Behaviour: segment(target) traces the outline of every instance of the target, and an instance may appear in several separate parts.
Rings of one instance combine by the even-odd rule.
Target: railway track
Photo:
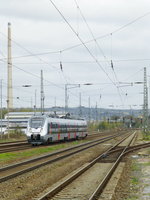
[[[121,141],[112,147],[111,147],[105,152],[100,155],[95,159],[81,168],[77,170],[69,176],[57,184],[55,184],[55,187],[51,187],[48,192],[47,192],[40,197],[34,198],[36,200],[46,200],[50,199],[55,200],[60,200],[64,199],[73,200],[98,200],[107,183],[108,183],[112,175],[121,161],[124,156],[132,151],[137,150],[141,148],[150,147],[150,143],[139,145],[134,146],[130,146],[132,142],[136,136],[135,132],[132,137],[130,135],[130,139],[125,146],[117,146],[122,143],[121,142]],[[107,166],[102,164],[107,163]],[[101,173],[103,169],[103,176]]]
[[[10,142],[6,143],[0,143],[0,153],[4,153],[11,152],[15,151],[22,150],[26,149],[31,148],[31,145],[27,143],[26,139],[25,141]]]
[[[13,151],[25,150],[33,148],[39,148],[44,146],[42,145],[34,147],[30,146],[32,145],[30,144],[25,140],[21,140],[23,141],[10,142],[4,143],[0,143],[0,154],[2,153],[15,152]],[[88,140],[89,139],[95,138],[97,137],[101,137],[106,135],[106,133],[96,133],[92,134],[89,134],[86,139]],[[57,142],[55,143],[50,144],[52,145],[58,144]],[[46,146],[50,146],[48,145],[43,145]]]
[[[39,148],[44,146],[42,145],[34,146],[34,147],[25,140],[25,141],[18,142],[20,141],[15,142],[1,143],[0,146],[0,153],[5,153],[12,152],[16,151],[29,149],[34,148]],[[94,135],[90,135],[89,138],[93,138],[98,136],[98,134],[92,134]],[[55,144],[59,144],[57,143],[53,143],[53,145]],[[43,145],[46,146],[50,146],[48,145]]]
[[[3,145],[8,145],[11,144],[9,145],[14,144],[25,142],[26,142],[26,140],[21,140],[19,141],[4,142],[0,142],[0,146]]]
[[[52,153],[32,159],[22,162],[11,165],[1,168],[0,169],[0,182],[3,182],[8,180],[17,176],[33,170],[46,165],[57,161],[62,159],[73,155],[92,147],[110,140],[114,138],[118,137],[122,135],[122,133],[120,133],[115,135],[102,138],[85,143],[72,147],[68,148]],[[128,137],[129,133],[128,135],[124,136],[124,138]]]

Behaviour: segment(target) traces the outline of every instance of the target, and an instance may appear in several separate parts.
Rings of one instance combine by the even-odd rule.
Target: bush
[[[122,123],[118,122],[116,122],[118,123],[114,122],[109,123],[111,122],[102,121],[104,122],[94,123],[93,122],[88,125],[90,126],[88,126],[90,131],[104,130],[113,129],[117,128],[122,127]]]
[[[8,137],[8,133],[2,136],[2,139],[8,139],[9,138],[14,139],[25,138],[25,134],[23,133],[19,127],[17,127],[17,128],[13,130],[9,130],[9,135]]]
[[[150,133],[145,134],[144,132],[143,135],[143,140],[148,141],[150,141]]]

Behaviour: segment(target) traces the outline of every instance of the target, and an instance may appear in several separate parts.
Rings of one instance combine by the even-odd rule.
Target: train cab
[[[30,118],[28,123],[27,132],[27,136],[28,142],[34,144],[32,145],[36,144],[40,144],[44,142],[44,128],[46,120],[46,117],[42,116],[34,116]]]

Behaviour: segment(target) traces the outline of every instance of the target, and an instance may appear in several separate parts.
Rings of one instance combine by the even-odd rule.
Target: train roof
[[[8,120],[9,117],[9,121],[12,121],[17,123],[26,121],[27,122],[30,118],[35,117],[41,117],[55,119],[55,121],[59,121],[58,120],[63,122],[63,119],[65,123],[66,120],[70,120],[70,123],[75,120],[75,121],[79,122],[79,121],[81,122],[86,121],[84,119],[70,115],[69,113],[65,114],[61,113],[49,112],[45,112],[43,116],[40,112],[33,113],[35,112],[8,112],[10,113],[5,115],[5,119],[3,120]],[[54,121],[53,119],[52,121]]]
[[[78,123],[85,124],[86,122],[87,121],[83,119],[73,118],[69,118],[55,117],[48,115],[35,115],[37,116],[32,116],[31,119],[34,118],[39,118],[40,117],[41,118],[42,117],[46,119],[48,119],[52,122],[56,122],[57,124],[57,122],[62,123],[60,122],[65,123],[66,122],[71,124],[74,123]]]
[[[33,112],[10,112],[5,114],[5,118],[6,120],[9,116],[9,118],[20,119],[24,119],[29,118],[33,116],[40,116],[42,115],[41,112],[35,112],[37,113]],[[65,114],[61,112],[56,112],[58,113],[54,112],[46,112],[43,114],[49,116],[53,117],[57,118],[55,117],[62,118],[69,118],[71,115],[69,113]]]

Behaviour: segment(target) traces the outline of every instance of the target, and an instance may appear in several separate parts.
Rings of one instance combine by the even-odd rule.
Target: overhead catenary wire
[[[30,75],[40,79],[40,76],[37,75],[30,72],[19,67],[15,64],[12,64],[12,66],[19,70],[24,72]],[[58,85],[53,83],[54,82],[49,81],[44,78],[43,80],[48,82],[52,84],[50,85],[56,86],[56,87],[61,89],[64,90],[64,85],[63,87],[61,83],[61,87],[58,83]],[[78,95],[71,92],[70,91],[71,94],[77,98],[78,98]],[[62,72],[62,76],[63,74],[65,81],[66,79],[66,83],[68,83],[68,82],[64,74],[64,72]],[[3,62],[4,63],[8,61],[4,60],[0,60],[0,62]]]
[[[112,44],[113,35],[114,33],[119,31],[123,28],[124,28],[129,25],[142,18],[149,14],[150,14],[150,13],[146,13],[146,14],[141,16],[127,24],[123,26],[119,29],[114,32],[114,30],[111,34],[110,32],[111,40],[111,54],[110,52],[111,58],[111,62],[109,62],[107,58],[104,54],[104,53],[101,48],[99,44],[95,38],[95,37],[91,29],[86,20],[86,19],[83,14],[80,8],[78,2],[77,4],[77,0],[74,0],[77,7],[80,12],[81,15],[89,31],[93,38],[93,40],[102,54],[104,58],[109,65],[111,64],[111,67],[116,80],[118,85],[117,87],[118,93],[121,99],[122,102],[122,98],[121,95],[120,90],[122,91],[121,87],[120,89],[121,86],[119,86],[119,81],[116,73],[114,68],[113,57],[113,42]]]
[[[39,58],[39,54],[34,54],[29,50],[21,45],[17,42],[11,39],[12,42],[27,52],[31,54],[27,56],[34,56],[35,57],[43,63],[52,67],[56,70],[57,69],[59,73],[60,74],[61,74],[66,82],[67,82],[67,78],[65,74],[63,73],[61,72],[63,71],[59,71],[61,70],[57,67],[47,62],[40,57]],[[7,37],[4,33],[0,32],[4,37]],[[5,59],[0,59],[0,61],[5,60],[8,58],[3,58]],[[57,53],[55,52],[54,52],[52,53]],[[14,59],[13,57],[12,59]]]
[[[102,49],[99,44],[95,38],[95,37],[88,23],[87,22],[87,21],[79,6],[79,3],[78,5],[77,0],[74,0],[76,5],[79,10],[83,20],[84,20],[85,23],[93,39],[99,50],[102,54],[104,58],[107,62],[110,67],[110,63],[109,61],[105,55]],[[111,65],[113,72],[113,73],[115,77],[115,78],[118,82],[119,84],[119,81],[117,77],[116,73],[113,66],[112,55],[112,33],[110,34],[111,36]],[[118,93],[120,97],[122,102],[123,102],[120,91],[120,90],[117,86]]]
[[[19,47],[21,48],[30,54],[31,55],[27,55],[24,57],[34,56],[35,57],[42,62],[47,64],[47,62],[40,58],[39,55],[40,54],[34,54],[29,50],[17,42],[12,39],[10,40]],[[4,37],[7,37],[4,33],[0,32]],[[56,67],[52,65],[50,66],[56,69]],[[7,59],[6,57],[5,59]],[[14,58],[13,57],[13,59],[14,59]]]
[[[123,80],[126,81],[130,78],[136,76],[137,74],[138,73],[144,70],[143,69],[142,67],[141,69],[135,72],[131,75],[125,79]]]
[[[21,68],[17,67],[17,68],[19,68],[20,70],[23,70]],[[75,95],[72,93],[75,96],[78,98],[77,95]],[[118,61],[122,61],[122,60],[118,60]],[[92,61],[92,62],[95,62],[95,61]],[[26,71],[27,74],[28,72]],[[128,60],[126,60],[127,62]],[[31,76],[31,73],[30,73]],[[131,59],[130,59],[131,60]],[[133,60],[134,60],[134,59]],[[146,59],[147,60],[147,59]],[[123,60],[124,61],[124,60]],[[25,71],[25,70],[24,70]],[[140,70],[141,71],[141,70]],[[33,75],[33,74],[32,75]],[[39,78],[39,77],[38,77]],[[51,83],[52,84],[52,83]],[[94,84],[93,84],[94,85]]]
[[[117,89],[118,90],[117,86],[116,85],[111,78],[110,78],[108,74],[101,65],[95,57],[90,50],[83,41],[80,36],[79,36],[71,25],[64,16],[54,3],[52,0],[49,0],[61,16],[68,25],[73,32],[78,38],[82,44],[86,49],[90,55],[95,61],[96,63],[106,75],[108,78]],[[121,96],[120,99],[121,97],[121,101],[123,104]]]
[[[108,77],[107,71],[106,73],[105,71],[98,61],[95,57],[91,52],[89,49],[78,34],[76,32],[74,29],[64,16],[61,12],[56,6],[53,2],[52,0],[49,0],[53,5],[55,8],[59,13],[64,20],[68,25],[73,32],[78,38],[82,44],[86,49],[91,56],[102,70]],[[112,81],[111,78],[110,80]]]
[[[39,79],[40,79],[40,76],[37,75],[32,73],[32,72],[27,71],[21,68],[14,64],[11,65],[16,68],[17,68],[17,69],[26,73]],[[63,87],[59,86],[52,82],[48,80],[44,79],[46,81],[59,88],[63,89]],[[4,60],[3,62],[5,62]],[[2,62],[2,61],[1,60],[1,62]]]
[[[55,69],[58,67],[54,66],[51,64],[47,62],[39,57],[39,54],[34,54],[29,50],[21,45],[17,42],[11,39],[14,44],[15,42],[15,44],[29,53],[31,54],[27,56],[34,56],[38,59],[45,64],[50,66],[54,68]],[[66,83],[68,83],[67,79],[68,79],[64,73],[65,72],[59,69],[58,70],[59,74],[61,74],[64,79]],[[39,78],[39,77],[30,72],[29,72],[18,67],[18,66],[13,64],[13,66],[17,68],[22,71],[24,71],[24,72],[37,77]],[[4,33],[0,32],[4,37],[7,37]],[[0,59],[0,61],[4,61],[8,58],[4,58],[4,60],[2,59]],[[57,85],[49,81],[51,84],[57,86]],[[51,52],[54,53],[58,53],[56,52]],[[63,87],[62,88],[63,90]]]
[[[113,73],[115,77],[115,78],[118,82],[119,84],[119,81],[117,75],[115,71],[113,60],[113,45],[112,41],[113,43],[112,38],[113,40],[112,35],[113,37],[112,33],[110,34],[111,38],[111,59],[110,63]],[[119,86],[118,88],[118,92],[120,93]]]
[[[19,70],[24,72],[37,78],[41,78],[39,76],[32,73],[23,69],[19,67],[15,64],[12,64],[12,66]],[[13,88],[14,89],[16,89],[14,85]],[[53,84],[52,81],[51,84]],[[3,62],[4,62],[4,61],[3,60]],[[56,85],[55,84],[55,86],[56,86]],[[22,91],[23,91],[23,90],[22,89]],[[27,92],[27,91],[26,90],[26,92]],[[28,91],[28,93],[29,93],[29,92]]]
[[[35,53],[24,55],[11,57],[14,59],[18,59],[20,58],[31,57],[40,56],[44,55],[53,54],[59,53],[61,51],[52,51],[54,52],[50,52],[36,53],[35,55]],[[3,60],[6,60],[8,58],[4,57]],[[0,60],[2,60],[1,58]],[[0,31],[0,33],[1,33],[1,32]]]
[[[95,60],[94,62],[96,62]],[[99,62],[100,62],[100,61],[99,60]],[[64,63],[64,62],[63,61],[63,63]]]
[[[128,23],[125,23],[127,24],[121,26],[113,31],[110,32],[100,36],[95,37],[95,39],[93,39],[83,42],[86,44],[93,42],[95,41],[93,40],[98,40],[106,37],[110,37],[110,34],[114,34],[133,24],[143,18],[149,15],[150,15],[150,12],[146,12],[146,13],[132,20]],[[13,57],[13,59],[21,58],[25,57],[29,57],[42,55],[51,54],[58,53],[58,55],[60,51],[62,52],[70,50],[76,48],[83,45],[82,44],[82,43],[74,45],[73,45],[69,47],[59,50],[55,51],[51,51],[45,52],[34,54],[33,53],[31,54],[19,56]],[[4,36],[5,34],[1,32],[0,33],[1,34]],[[2,59],[7,59],[6,57]]]
[[[24,93],[27,93],[31,95],[31,92],[27,91],[28,90],[23,90],[22,87],[24,87],[19,85],[17,86],[18,85],[13,85],[13,89],[19,92],[20,94],[19,90],[20,91]],[[7,83],[3,82],[3,87],[7,88]],[[32,85],[32,87],[38,87],[41,85],[34,85],[36,86]],[[14,100],[18,100],[16,97],[13,97]],[[28,101],[22,100],[20,98],[18,99],[25,102],[26,102]],[[59,99],[63,100],[62,99],[62,98],[59,97]],[[17,66],[12,65],[15,67]],[[7,98],[5,95],[6,99],[7,99]],[[53,84],[49,85],[50,86]],[[51,97],[53,97],[52,95]],[[17,67],[17,69],[18,69],[18,68]],[[38,77],[37,76],[37,78],[38,78]],[[59,86],[59,85],[58,84],[58,86]]]
[[[39,79],[41,79],[41,77],[35,74],[33,74],[33,73],[23,69],[14,64],[11,65],[21,71],[25,72],[25,73],[30,75]],[[61,89],[64,90],[64,85],[63,87],[61,83],[61,86],[54,83],[48,80],[47,80],[44,78],[43,80],[47,82],[51,83],[51,85],[56,86],[56,87]],[[79,97],[75,94],[71,92],[70,91],[71,94],[77,98]],[[0,61],[3,62],[5,63],[5,61]]]
[[[141,61],[139,62],[145,61],[149,61],[150,59],[150,58],[140,58],[142,59],[138,58],[137,59],[135,58],[133,59],[113,59],[114,62],[135,62],[139,61],[137,62]],[[81,60],[77,61],[63,61],[63,63],[70,64],[79,64],[83,63],[87,64],[96,63],[95,61],[85,60]],[[32,65],[37,64],[35,65],[40,65],[41,63],[32,62],[32,63],[27,62],[29,63],[23,62],[15,62],[15,64],[28,65]],[[61,62],[57,61],[55,62],[48,62],[51,64],[58,64]],[[109,61],[103,60],[97,60],[100,62],[107,62]]]
[[[87,22],[87,21],[80,8],[78,2],[77,4],[77,0],[74,0],[77,7],[83,20],[85,23],[93,39],[93,43],[94,41],[95,43],[102,54],[105,59],[107,60],[107,59],[104,53],[96,39],[91,29],[91,28]]]

